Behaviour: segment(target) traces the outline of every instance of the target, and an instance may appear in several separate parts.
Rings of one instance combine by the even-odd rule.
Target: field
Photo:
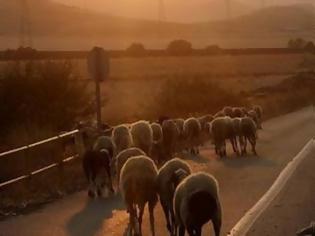
[[[188,57],[139,58],[123,58],[111,60],[111,71],[109,80],[102,84],[103,97],[106,97],[107,102],[103,110],[103,115],[105,120],[111,123],[116,123],[136,120],[142,118],[154,119],[156,114],[152,110],[162,104],[157,104],[159,97],[163,95],[163,88],[171,81],[210,81],[223,88],[234,93],[256,89],[260,87],[277,84],[289,76],[301,71],[301,63],[311,56],[307,55],[299,54],[290,54],[288,55],[250,55],[228,56]],[[82,79],[88,78],[85,60],[79,61],[73,61],[74,66]],[[94,88],[92,83],[90,86],[92,92]],[[174,93],[174,100],[178,99]]]
[[[104,100],[103,115],[103,120],[113,125],[125,122],[131,122],[141,119],[155,120],[161,115],[168,115],[172,117],[182,117],[197,116],[208,113],[214,113],[226,105],[250,105],[256,103],[261,104],[264,108],[266,118],[289,112],[309,104],[315,101],[313,94],[315,87],[312,73],[301,74],[305,69],[301,65],[313,60],[313,56],[298,54],[286,55],[217,56],[209,57],[176,57],[154,58],[130,58],[112,59],[110,79],[102,84],[102,91]],[[59,176],[58,170],[53,170],[35,178],[30,182],[13,185],[1,193],[0,218],[20,212],[26,212],[34,207],[73,192],[85,188],[86,182],[83,177],[80,160],[65,166],[63,176]],[[33,170],[60,158],[60,153],[51,152],[53,147],[48,146],[32,151],[32,160],[25,156],[7,159],[3,158],[1,164],[4,168],[1,173],[0,179],[6,179],[18,176],[28,169]],[[85,61],[76,60],[72,62],[80,80],[75,82],[87,84],[88,88],[92,93],[95,85],[89,80]],[[23,139],[18,127],[12,131],[10,142],[12,148],[26,143],[26,139]],[[27,136],[35,139],[53,136],[46,130],[42,129]]]

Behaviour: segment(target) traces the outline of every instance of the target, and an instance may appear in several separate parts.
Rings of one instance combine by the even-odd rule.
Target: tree
[[[183,40],[173,40],[175,41],[171,41],[167,48],[167,52],[171,54],[172,55],[183,55],[190,54],[192,51],[192,45],[189,41]]]
[[[77,83],[77,75],[75,74],[71,64],[67,62],[32,62],[8,64],[4,67],[3,71],[0,75],[0,98],[1,102],[0,111],[0,132],[2,136],[18,125],[25,124],[25,126],[32,125],[39,127],[48,127],[52,130],[58,131],[65,130],[72,128],[76,119],[89,109],[92,104],[91,98],[82,83]]]
[[[139,43],[132,43],[126,50],[127,54],[139,56],[140,55],[144,55],[146,52],[146,50],[143,44]]]

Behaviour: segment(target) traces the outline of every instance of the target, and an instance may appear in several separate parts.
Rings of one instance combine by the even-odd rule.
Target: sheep
[[[173,120],[165,120],[162,125],[163,135],[163,147],[165,155],[166,160],[167,160],[171,159],[173,155],[176,151],[177,147],[177,142],[180,136],[180,134],[176,124]]]
[[[114,155],[116,147],[111,138],[106,136],[99,136],[96,140],[93,146],[93,150],[98,151],[102,151],[100,150],[104,149],[108,150],[110,158],[112,159]]]
[[[233,108],[229,106],[227,106],[223,108],[223,112],[225,116],[227,116],[232,117],[233,115]]]
[[[247,116],[253,119],[256,124],[257,128],[259,129],[263,128],[261,126],[261,123],[258,116],[257,112],[254,110],[250,110],[249,112],[248,110]]]
[[[214,118],[224,117],[225,115],[226,114],[222,111],[218,111],[214,116]]]
[[[111,176],[111,167],[110,165],[111,161],[111,157],[107,149],[103,149],[99,151],[97,150],[87,150],[84,155],[83,158],[82,166],[86,177],[89,183],[89,185],[88,196],[92,198],[95,197],[95,190],[96,188],[97,195],[100,196],[102,195],[102,189],[104,185],[104,180],[100,182],[98,181],[102,173],[102,169],[104,168],[106,173],[107,181],[105,181],[105,183],[107,186],[108,190],[112,193],[114,193]]]
[[[115,127],[114,128],[112,134],[112,139],[115,144],[116,148],[116,153],[118,153],[125,149],[130,148],[133,144],[132,137],[130,133],[129,128],[125,125],[120,125]]]
[[[243,113],[242,108],[238,107],[234,107],[232,113],[232,118],[239,118],[244,116],[244,111]]]
[[[151,127],[153,134],[153,141],[156,142],[162,142],[163,138],[163,133],[161,125],[157,123],[153,123],[152,122]]]
[[[187,229],[189,236],[201,236],[202,232],[202,227],[211,219],[216,236],[220,235],[222,220],[222,212],[219,194],[219,187],[216,179],[212,176],[203,172],[199,172],[188,176],[178,185],[175,192],[173,201],[176,223],[176,232],[179,225],[179,236],[184,236]]]
[[[153,161],[149,157],[145,156],[137,156],[129,159],[124,165],[121,171],[120,176],[120,190],[124,201],[126,205],[127,211],[129,214],[129,235],[133,235],[132,234],[134,230],[135,235],[142,235],[142,219],[146,203],[148,203],[149,214],[151,230],[151,234],[154,236],[155,234],[154,219],[154,209],[156,205],[158,200],[157,187],[156,180],[158,172],[156,167]],[[137,213],[137,206],[139,210],[139,216]],[[136,223],[138,223],[139,227],[136,227]],[[135,222],[136,219],[139,222]]]
[[[195,118],[190,118],[184,121],[184,131],[185,147],[189,149],[192,153],[193,154],[197,154],[199,153],[199,149],[198,147],[201,143],[200,135],[201,133],[201,126],[199,121]]]
[[[245,154],[246,154],[247,140],[251,143],[252,149],[252,153],[253,151],[254,155],[257,155],[256,148],[256,143],[257,135],[256,133],[257,127],[253,119],[249,117],[243,117],[245,118],[241,118],[241,123],[240,121],[241,126],[241,130],[244,142],[242,146],[242,155]]]
[[[177,146],[176,151],[181,152],[184,148],[184,136],[183,138],[184,132],[183,134],[184,124],[185,120],[181,118],[178,118],[173,120],[176,124],[179,131],[179,136],[177,142]]]
[[[211,123],[211,133],[215,147],[216,154],[220,155],[221,158],[225,156],[226,156],[226,144],[224,140],[229,139],[233,148],[233,151],[239,156],[239,152],[236,141],[236,137],[234,129],[232,120],[231,118],[226,116],[227,117],[222,117],[214,119]]]
[[[139,148],[142,150],[149,156],[151,155],[151,151],[153,142],[153,132],[150,125],[147,121],[139,121],[137,122],[132,124],[130,130],[132,137],[134,146]]]
[[[126,149],[120,152],[116,157],[114,161],[115,161],[116,172],[117,178],[117,182],[119,185],[120,180],[120,176],[121,170],[122,168],[129,158],[136,156],[145,155],[145,154],[141,149],[133,147]]]
[[[158,173],[157,180],[158,191],[160,198],[160,202],[162,206],[165,216],[167,224],[167,228],[172,235],[174,229],[175,223],[175,218],[173,208],[173,198],[175,190],[178,184],[176,180],[178,171],[181,170],[182,177],[185,177],[191,174],[191,170],[188,164],[178,158],[174,158],[163,165],[160,169]]]
[[[153,142],[151,152],[151,156],[154,161],[158,164],[162,161],[163,161],[164,157],[163,140],[163,132],[162,127],[160,124],[156,123],[152,123],[151,126],[153,133]]]
[[[200,123],[201,127],[201,135],[200,133],[201,137],[200,136],[202,143],[204,143],[210,139],[210,136],[208,130],[209,132],[209,123],[214,119],[212,115],[206,115],[204,116],[198,118],[198,119]]]
[[[255,105],[253,108],[254,112],[255,110],[257,115],[259,125],[258,128],[261,129],[262,129],[262,124],[261,126],[262,121],[262,117],[263,111],[262,107],[258,105]]]

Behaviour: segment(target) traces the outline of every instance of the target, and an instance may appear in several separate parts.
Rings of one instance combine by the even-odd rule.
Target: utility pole
[[[20,2],[20,17],[19,36],[19,47],[32,47],[33,42],[32,41],[31,24],[29,6],[27,0],[19,0]]]
[[[166,14],[164,0],[157,0],[159,1],[158,10],[158,22],[166,21]]]

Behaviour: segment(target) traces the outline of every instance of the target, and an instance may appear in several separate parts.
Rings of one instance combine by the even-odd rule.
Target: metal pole
[[[97,122],[97,126],[98,130],[101,130],[102,119],[101,114],[101,98],[100,83],[99,79],[96,79],[95,82],[96,88],[95,86],[96,90],[96,108]]]

